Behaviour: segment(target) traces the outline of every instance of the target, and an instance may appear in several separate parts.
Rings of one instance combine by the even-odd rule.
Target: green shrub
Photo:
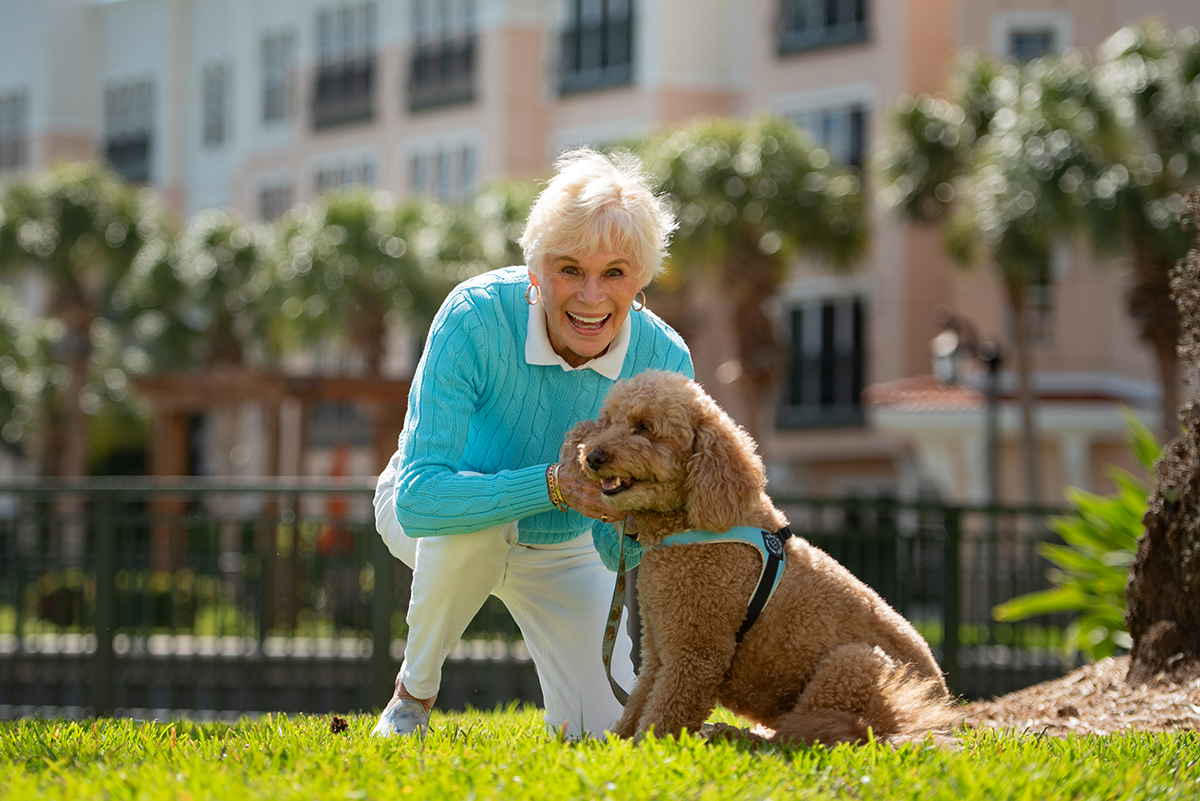
[[[1130,647],[1132,643],[1125,625],[1125,584],[1143,528],[1142,519],[1146,509],[1150,487],[1126,471],[1114,468],[1110,473],[1120,489],[1113,495],[1101,496],[1071,488],[1065,495],[1076,513],[1054,519],[1050,524],[1066,544],[1043,543],[1038,551],[1056,566],[1046,573],[1054,588],[1017,597],[995,607],[992,614],[998,621],[1016,621],[1043,614],[1067,612],[1080,613],[1065,632],[1064,657],[1071,660],[1081,651],[1094,661]],[[1124,416],[1130,428],[1132,452],[1149,475],[1154,476],[1154,464],[1162,449],[1153,434],[1130,412]]]

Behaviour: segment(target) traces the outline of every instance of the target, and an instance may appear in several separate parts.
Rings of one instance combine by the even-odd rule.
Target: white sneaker
[[[373,736],[383,737],[416,735],[422,739],[428,731],[430,714],[420,702],[410,699],[393,699],[381,714],[379,721],[372,732]]]

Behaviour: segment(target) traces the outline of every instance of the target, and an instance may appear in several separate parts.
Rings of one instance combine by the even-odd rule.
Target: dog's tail
[[[909,742],[919,742],[931,737],[936,744],[944,745],[953,742],[952,733],[963,717],[940,678],[920,675],[912,665],[896,665],[892,663],[877,673],[872,687],[849,710],[841,704],[828,706],[801,702],[796,709],[777,720],[771,741],[780,743],[803,742],[830,745],[841,743],[865,743],[871,739],[897,745]]]
[[[877,738],[893,744],[923,740],[932,735],[935,742],[946,742],[950,737],[952,732],[962,721],[963,715],[955,699],[948,694],[941,678],[921,675],[912,665],[906,664],[891,668],[882,679],[879,692],[873,696],[862,716]]]

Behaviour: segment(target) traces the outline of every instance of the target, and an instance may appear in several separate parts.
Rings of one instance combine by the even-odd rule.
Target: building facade
[[[182,218],[214,205],[233,207],[250,217],[269,219],[324,190],[359,183],[403,197],[417,192],[459,202],[495,177],[544,177],[556,153],[574,144],[602,145],[701,115],[780,114],[802,127],[836,159],[864,166],[883,131],[888,111],[900,97],[945,89],[956,53],[967,47],[1022,59],[1069,47],[1093,49],[1122,25],[1151,16],[1166,26],[1200,25],[1200,7],[1190,0],[891,0],[97,0],[0,1],[0,178],[66,159],[102,157],[129,179],[154,186]],[[858,269],[842,275],[800,258],[773,308],[781,331],[793,347],[772,430],[761,438],[774,489],[782,492],[981,501],[987,497],[985,404],[979,391],[913,391],[916,378],[930,373],[930,343],[942,328],[933,311],[944,306],[1001,346],[1012,338],[998,285],[986,271],[958,273],[943,253],[939,233],[897,223],[873,202],[871,250]],[[1103,492],[1109,463],[1127,464],[1123,405],[1158,427],[1154,362],[1124,311],[1125,267],[1120,260],[1098,262],[1082,241],[1057,253],[1044,296],[1036,356],[1043,501],[1057,502],[1067,484]],[[700,381],[737,417],[744,415],[727,311],[715,291],[694,301],[710,323],[691,342]],[[999,403],[1000,499],[1022,501],[1017,411],[1006,369]],[[413,365],[403,358],[393,366],[398,378]]]

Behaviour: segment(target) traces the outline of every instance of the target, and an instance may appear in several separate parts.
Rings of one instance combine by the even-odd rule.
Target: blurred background
[[[944,543],[946,507],[1056,509],[1069,487],[1104,494],[1119,489],[1113,466],[1148,476],[1128,444],[1131,418],[1162,437],[1172,432],[1184,387],[1168,273],[1191,243],[1178,222],[1187,192],[1200,183],[1200,6],[1187,0],[368,0],[0,0],[0,475],[8,577],[0,596],[0,652],[34,653],[21,634],[53,633],[46,648],[65,654],[64,633],[93,631],[77,652],[122,654],[121,631],[213,636],[237,628],[236,654],[263,654],[268,634],[324,621],[365,640],[343,650],[366,659],[403,634],[404,575],[388,579],[401,618],[366,611],[383,569],[371,550],[369,488],[394,448],[423,334],[446,291],[471,274],[522,261],[515,243],[538,184],[563,148],[580,145],[635,150],[681,219],[666,275],[649,290],[650,305],[689,341],[700,382],[760,441],[774,497],[818,504],[792,517],[820,520],[824,502],[844,501],[831,528],[889,529],[884,564],[900,564],[895,535],[916,541],[931,507]],[[954,628],[974,603],[978,645],[998,644],[991,606],[1043,581],[1031,542],[1049,534],[1045,522],[1003,525],[981,516],[978,562],[965,550],[948,579],[914,551],[909,585],[960,583],[962,610],[940,590],[915,590],[908,613]],[[109,708],[63,679],[39,701],[0,696],[0,715],[37,707]],[[98,589],[99,519],[114,520],[115,579]],[[275,559],[300,560],[284,586],[262,566]],[[343,578],[322,578],[320,554],[348,559]],[[65,494],[59,481],[92,477],[90,494]],[[196,707],[129,697],[117,707]],[[1000,528],[1025,539],[998,553]],[[159,484],[95,480],[155,476]],[[113,632],[95,634],[101,611]]]

